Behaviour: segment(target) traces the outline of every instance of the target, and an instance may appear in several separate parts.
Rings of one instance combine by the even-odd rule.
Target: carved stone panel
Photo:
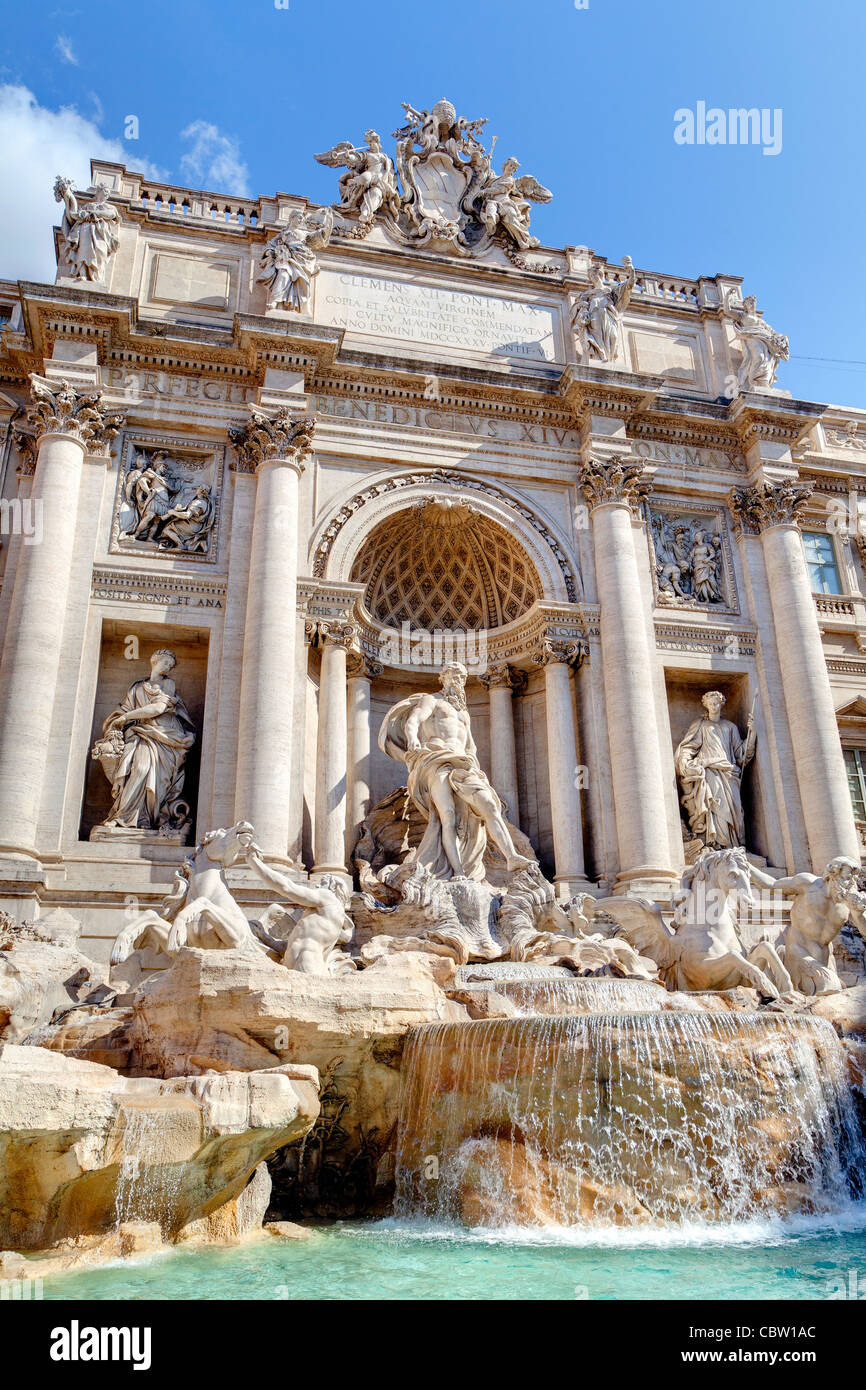
[[[665,607],[707,611],[715,615],[739,612],[726,518],[723,508],[689,502],[664,501],[647,506],[646,513],[656,604]]]
[[[215,563],[217,556],[219,515],[222,485],[224,448],[210,443],[133,432],[126,437],[113,513],[110,550],[112,554],[162,556],[185,561]]]

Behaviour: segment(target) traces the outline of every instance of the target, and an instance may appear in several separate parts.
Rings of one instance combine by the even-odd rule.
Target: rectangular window
[[[803,539],[812,591],[819,594],[841,594],[842,590],[832,537],[825,532],[803,532]]]
[[[843,749],[844,757],[855,820],[866,822],[866,750],[854,749]]]

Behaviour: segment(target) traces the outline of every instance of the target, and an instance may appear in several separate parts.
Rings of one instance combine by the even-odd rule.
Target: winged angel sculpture
[[[357,224],[347,224],[348,235],[366,236],[379,216],[390,234],[407,245],[445,244],[462,255],[480,252],[497,240],[512,260],[540,244],[529,230],[531,203],[549,203],[553,194],[531,175],[515,175],[519,165],[514,157],[507,158],[498,174],[493,165],[493,145],[488,153],[480,140],[487,118],[470,120],[459,116],[451,103],[443,99],[427,111],[402,103],[407,122],[393,133],[396,143],[396,165],[383,150],[377,132],[367,131],[365,150],[345,140],[315,159],[333,168],[347,168],[339,181],[340,209],[357,213]]]

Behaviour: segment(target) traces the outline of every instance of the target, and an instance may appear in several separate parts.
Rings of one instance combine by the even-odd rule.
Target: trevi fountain
[[[374,131],[315,156],[338,175],[331,207],[286,194],[225,200],[95,160],[88,189],[57,177],[56,284],[2,281],[2,508],[20,521],[0,555],[0,1280],[43,1280],[46,1297],[575,1297],[816,1297],[866,1228],[866,606],[863,541],[835,521],[866,484],[866,414],[797,400],[775,381],[789,349],[736,277],[683,278],[609,263],[585,246],[544,247],[529,226],[553,195],[510,155],[495,164],[484,125],[444,101],[405,112],[392,146]],[[673,1259],[662,1287],[648,1253],[663,1248]]]

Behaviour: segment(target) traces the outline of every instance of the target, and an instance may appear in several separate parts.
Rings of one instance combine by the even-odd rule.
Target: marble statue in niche
[[[636,278],[631,258],[627,256],[622,259],[627,272],[623,281],[606,281],[601,264],[595,263],[590,272],[590,287],[580,295],[574,310],[573,323],[584,357],[594,357],[605,363],[614,362],[619,355],[620,347],[622,314],[628,305]]]
[[[267,308],[271,310],[282,308],[299,312],[308,312],[314,278],[318,271],[316,251],[328,246],[333,231],[334,215],[330,208],[321,208],[313,211],[291,210],[286,226],[267,243],[262,256],[262,269],[257,281],[266,283],[268,295]]]
[[[199,555],[208,555],[217,511],[215,491],[208,483],[183,475],[181,461],[172,459],[165,450],[155,450],[150,457],[143,451],[134,455],[122,483],[122,498],[117,539],[121,543],[150,543],[160,550]]]
[[[707,848],[718,849],[745,846],[745,831],[741,792],[741,781],[745,769],[754,756],[756,741],[754,714],[749,713],[745,740],[732,721],[720,717],[725,698],[720,691],[708,691],[701,697],[705,713],[692,722],[675,751],[675,765],[681,788],[681,799],[686,810],[692,835]]]
[[[484,879],[484,857],[488,835],[505,859],[508,873],[530,868],[533,862],[518,852],[502,813],[502,803],[480,766],[465,701],[466,668],[459,662],[448,662],[441,673],[442,695],[427,693],[411,696],[392,707],[383,721],[378,739],[381,750],[407,765],[409,794],[427,818],[425,834],[412,859],[439,880],[454,877]]]
[[[741,301],[733,298],[733,290],[723,302],[721,308],[721,314],[732,322],[743,355],[737,378],[739,387],[743,391],[772,388],[774,384],[779,363],[789,359],[789,347],[788,338],[772,329],[757,310],[755,296],[748,296]]]
[[[119,215],[116,208],[108,201],[108,188],[103,184],[96,185],[89,203],[79,204],[75,195],[73,182],[58,175],[54,187],[55,200],[65,205],[61,228],[65,258],[70,278],[101,282],[105,282],[110,258],[118,248]]]
[[[722,577],[722,536],[709,523],[696,518],[668,517],[662,513],[651,513],[651,525],[659,603],[706,604],[723,604],[725,600]]]
[[[132,683],[120,705],[105,719],[100,736],[93,745],[92,757],[100,763],[111,785],[112,803],[105,821],[91,832],[91,840],[153,836],[170,837],[183,844],[190,825],[190,806],[182,799],[186,757],[196,738],[195,728],[185,704],[170,674],[178,660],[170,649],[160,649],[151,654],[149,675]]]

